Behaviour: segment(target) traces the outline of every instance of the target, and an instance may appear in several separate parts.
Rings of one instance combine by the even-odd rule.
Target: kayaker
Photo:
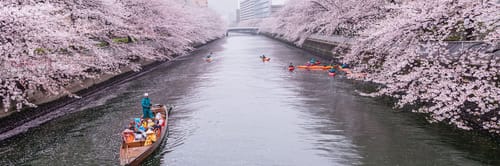
[[[213,53],[214,52],[210,52],[210,54],[206,56],[207,59],[212,57]]]
[[[293,63],[290,62],[289,67],[288,66],[289,71],[293,71],[295,68],[293,64]]]
[[[143,110],[143,119],[149,118],[153,118],[153,114],[150,108],[151,108],[151,101],[150,101],[148,93],[146,93],[145,92],[144,97],[141,102]]]
[[[260,57],[265,60],[266,58],[266,56],[264,54]]]
[[[331,68],[329,71],[329,73],[336,73],[338,71],[334,68]]]
[[[309,62],[309,64],[313,65],[317,62],[315,58],[313,57],[312,57]]]
[[[341,67],[344,68],[350,68],[348,64],[346,63],[342,63]]]

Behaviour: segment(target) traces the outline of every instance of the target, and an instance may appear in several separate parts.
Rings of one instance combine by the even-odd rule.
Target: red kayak
[[[329,76],[333,76],[333,77],[337,74],[335,73],[329,72]]]
[[[294,71],[295,67],[291,66],[289,67],[288,68],[289,71]]]

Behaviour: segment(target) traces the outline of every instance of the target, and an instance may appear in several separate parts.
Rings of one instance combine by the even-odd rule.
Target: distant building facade
[[[284,6],[282,5],[272,5],[272,0],[244,0],[240,2],[240,7],[239,11],[240,15],[239,16],[239,21],[243,21],[255,19],[260,19],[268,17],[277,12]]]
[[[236,12],[236,23],[240,22],[240,9],[237,9]]]
[[[271,15],[273,15],[275,13],[279,12],[284,6],[285,5],[271,5]]]

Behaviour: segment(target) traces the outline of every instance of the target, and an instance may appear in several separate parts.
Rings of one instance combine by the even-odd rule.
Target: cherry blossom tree
[[[261,31],[268,33],[274,34],[278,37],[294,42],[300,46],[311,34],[332,35],[338,35],[351,36],[356,35],[358,31],[362,30],[372,24],[374,20],[377,20],[386,16],[391,9],[386,7],[386,4],[390,4],[391,2],[384,0],[358,1],[349,0],[345,1],[335,0],[292,0],[276,15],[263,21]]]
[[[34,92],[42,92],[52,95],[64,94],[72,95],[65,87],[86,79],[94,79],[105,73],[117,73],[125,67],[140,70],[138,59],[165,60],[174,55],[183,55],[196,44],[202,44],[221,36],[224,32],[224,23],[215,13],[205,8],[185,7],[172,0],[70,0],[66,1],[52,0],[5,0],[0,2],[0,53],[0,95],[1,105],[6,112],[14,105],[18,111],[25,106],[35,106],[29,99]]]
[[[491,0],[443,0],[439,1],[425,0],[420,1],[404,0],[357,1],[321,0],[297,0],[289,2],[279,14],[264,21],[261,28],[265,32],[273,34],[278,37],[294,42],[299,45],[312,34],[349,36],[355,39],[350,48],[350,52],[342,57],[343,61],[351,63],[354,67],[354,71],[368,73],[367,77],[362,80],[378,83],[383,86],[371,96],[387,95],[398,99],[397,107],[417,108],[415,112],[426,113],[431,121],[445,122],[466,130],[474,129],[488,131],[494,133],[500,133],[500,116],[499,53],[500,44],[499,40],[500,12],[499,1]]]
[[[345,57],[347,61],[357,64],[357,70],[369,72],[367,80],[386,85],[377,94],[382,95],[388,95],[399,99],[397,106],[402,107],[410,105],[418,105],[419,109],[414,111],[430,114],[430,120],[446,122],[463,129],[476,129],[487,130],[491,132],[500,133],[499,109],[500,93],[498,77],[499,63],[498,51],[492,50],[499,47],[499,32],[500,10],[498,2],[490,1],[461,0],[450,0],[446,1],[411,1],[391,6],[396,14],[379,21],[361,33],[365,38],[358,38],[358,42],[353,47],[353,51]],[[458,42],[449,42],[450,38],[457,36],[461,38],[479,40],[480,42],[465,43],[465,47],[456,47]],[[459,36],[465,34],[464,38]]]

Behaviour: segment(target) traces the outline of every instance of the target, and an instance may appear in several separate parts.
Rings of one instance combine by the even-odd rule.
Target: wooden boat
[[[157,130],[156,135],[156,142],[151,144],[147,145],[148,140],[136,140],[132,139],[132,140],[128,139],[124,131],[122,135],[122,145],[120,148],[120,165],[127,165],[134,166],[139,165],[152,154],[155,150],[159,148],[163,140],[166,136],[168,125],[167,127],[169,114],[173,108],[172,106],[158,105],[152,106],[152,110],[155,114],[160,112],[164,121],[165,122],[161,125],[161,129]]]
[[[298,66],[299,69],[303,69],[314,70],[327,70],[333,68],[333,66]]]

